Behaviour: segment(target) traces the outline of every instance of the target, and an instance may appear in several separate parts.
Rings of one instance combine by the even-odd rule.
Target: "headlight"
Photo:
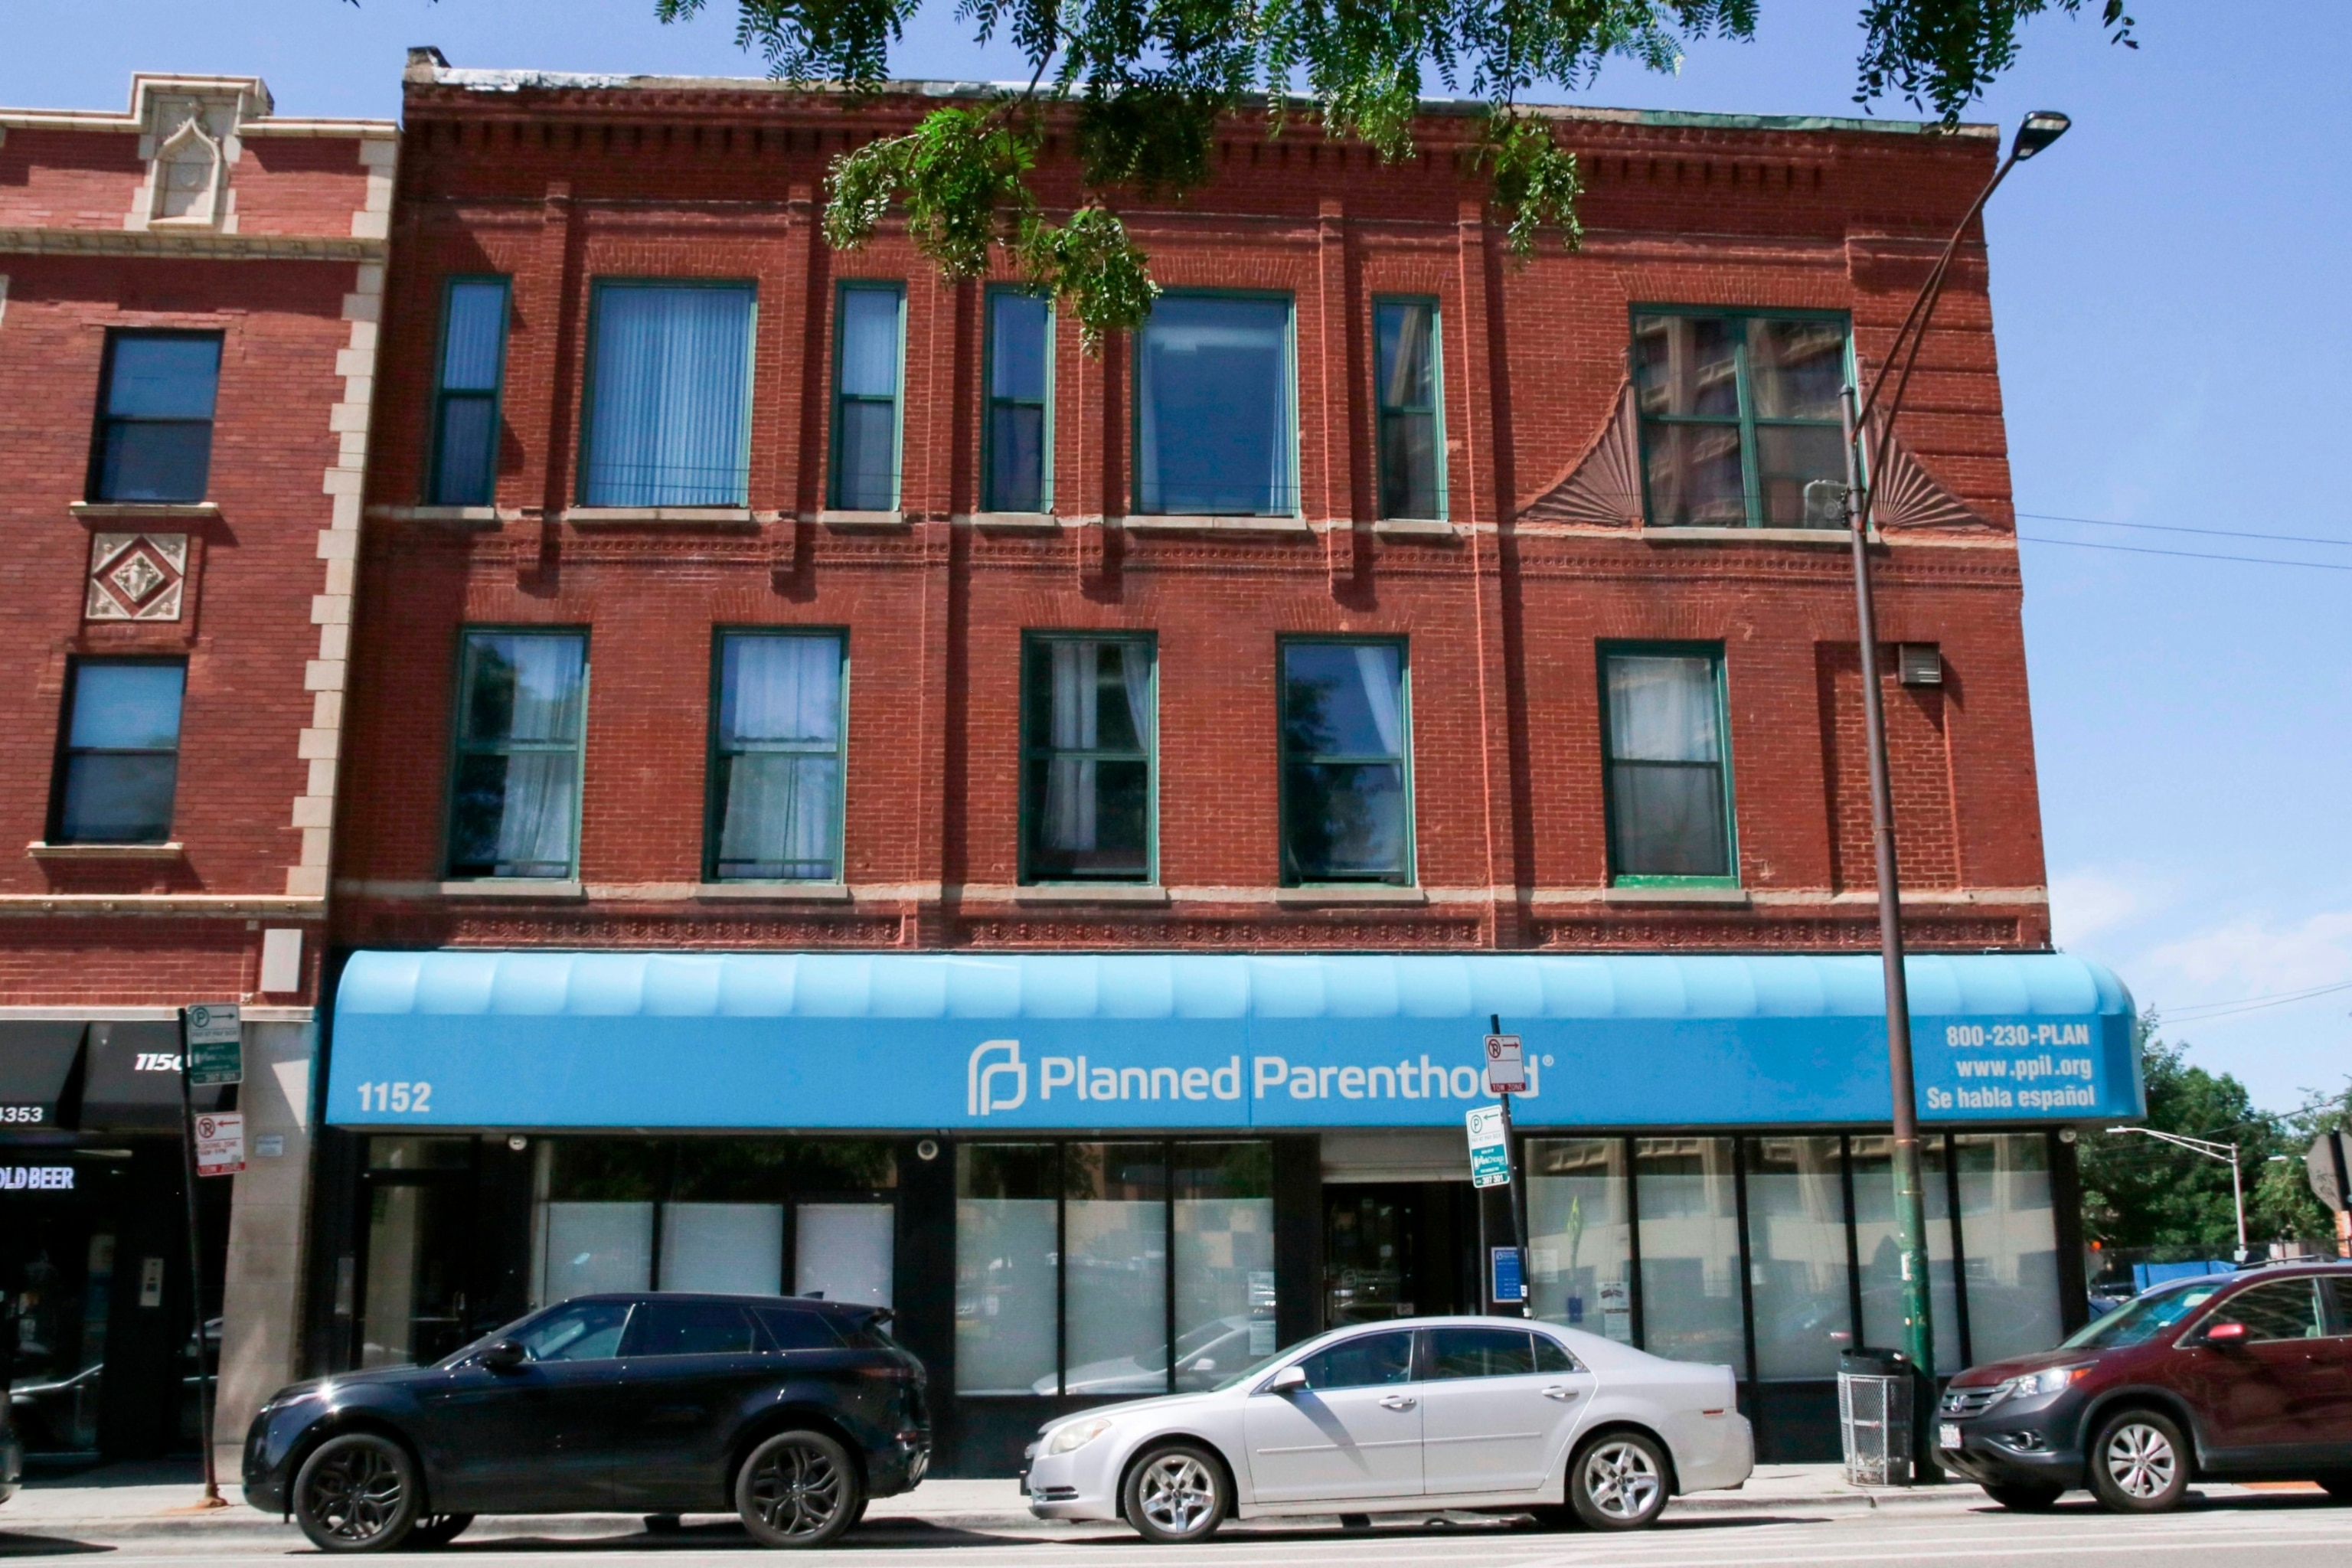
[[[1054,1430],[1047,1439],[1045,1447],[1045,1455],[1055,1456],[1069,1453],[1094,1440],[1110,1429],[1114,1423],[1110,1417],[1098,1416],[1065,1425]]]
[[[2007,1399],[2034,1397],[2060,1393],[2092,1370],[2087,1364],[2043,1369],[2039,1372],[2010,1378],[1996,1386],[1991,1403],[1996,1404]]]

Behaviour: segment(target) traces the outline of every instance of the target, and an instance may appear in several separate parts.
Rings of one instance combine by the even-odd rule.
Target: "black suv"
[[[755,1539],[770,1546],[821,1546],[858,1521],[870,1498],[904,1492],[920,1482],[929,1458],[924,1367],[886,1334],[887,1310],[807,1299],[660,1293],[577,1297],[519,1321],[431,1365],[367,1369],[283,1388],[257,1415],[245,1442],[244,1495],[254,1507],[292,1517],[324,1551],[379,1550],[452,1541],[478,1511],[516,1514],[611,1510],[662,1515],[734,1510]]]

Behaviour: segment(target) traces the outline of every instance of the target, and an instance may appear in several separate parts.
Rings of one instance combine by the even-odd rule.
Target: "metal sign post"
[[[227,1507],[219,1490],[213,1441],[212,1379],[206,1362],[203,1259],[199,1226],[197,1137],[192,1091],[194,1085],[235,1084],[241,1081],[241,1015],[236,1004],[205,1004],[181,1009],[181,1080],[184,1142],[184,1185],[185,1193],[199,1411],[199,1435],[205,1480],[202,1508]]]
[[[1518,1037],[1502,1035],[1498,1016],[1490,1015],[1490,1032],[1486,1043],[1487,1084],[1499,1099],[1513,1228],[1512,1243],[1517,1253],[1518,1311],[1521,1317],[1532,1316],[1525,1188],[1511,1115],[1511,1096],[1527,1089],[1522,1045]]]

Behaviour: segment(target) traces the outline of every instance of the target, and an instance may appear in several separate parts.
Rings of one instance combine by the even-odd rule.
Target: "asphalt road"
[[[1876,1511],[1815,1510],[1691,1514],[1632,1537],[1486,1524],[1381,1524],[1367,1531],[1232,1525],[1212,1542],[1191,1548],[1148,1547],[1122,1530],[1084,1528],[966,1530],[905,1522],[858,1531],[839,1549],[792,1555],[791,1562],[835,1565],[858,1562],[897,1568],[983,1564],[988,1568],[1402,1568],[1456,1563],[1482,1568],[1866,1568],[2063,1565],[2067,1568],[2352,1568],[2352,1510],[2305,1494],[2217,1500],[2158,1519],[2116,1518],[2081,1501],[2040,1517],[2009,1514],[1975,1501]],[[527,1520],[435,1553],[404,1552],[397,1562],[521,1568],[562,1564],[568,1568],[740,1568],[755,1548],[731,1525],[714,1522],[660,1538],[636,1533],[562,1541],[527,1533]],[[317,1557],[299,1539],[284,1547],[142,1538],[111,1542],[85,1531],[69,1538],[29,1531],[0,1534],[0,1557],[101,1555],[110,1568],[202,1562],[209,1568],[283,1563],[289,1556]]]

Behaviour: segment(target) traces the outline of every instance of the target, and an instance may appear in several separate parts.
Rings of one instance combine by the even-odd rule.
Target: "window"
[[[2045,1350],[2063,1338],[2060,1307],[2057,1226],[2050,1179],[2048,1136],[2034,1133],[1954,1134],[1972,1360],[1979,1363]]]
[[[1853,1348],[1850,1270],[1846,1247],[1847,1218],[1843,1182],[1841,1140],[1834,1136],[1773,1136],[1749,1140],[1746,1150],[1749,1244],[1758,1376],[1768,1381],[1834,1377],[1839,1352]],[[2053,1290],[2047,1305],[2054,1312],[2058,1301]]]
[[[728,632],[718,637],[709,812],[710,849],[707,873],[712,879],[837,880],[841,876],[845,695],[843,638],[836,633]]]
[[[755,293],[747,284],[603,281],[593,291],[588,410],[583,443],[583,499],[589,508],[741,507],[747,497],[751,377]]]
[[[574,871],[586,679],[585,637],[583,634],[470,631],[464,637],[450,817],[449,869],[453,877],[567,878]]]
[[[758,1348],[752,1318],[744,1308],[730,1304],[655,1300],[644,1304],[637,1312],[629,1354],[648,1357],[749,1353]]]
[[[1632,1314],[1632,1227],[1626,1146],[1621,1139],[1528,1140],[1525,1152],[1532,1312],[1539,1319],[1600,1333],[1621,1343],[1633,1343]]]
[[[844,1342],[824,1314],[803,1309],[755,1307],[751,1310],[764,1328],[773,1347],[781,1351],[831,1350],[844,1348]]]
[[[1734,1139],[1664,1136],[1635,1140],[1635,1170],[1644,1349],[1671,1359],[1728,1364],[1744,1377],[1746,1363]]]
[[[617,1353],[629,1310],[629,1302],[589,1301],[558,1308],[530,1323],[514,1336],[536,1361],[578,1361],[611,1359]]]
[[[1167,1391],[1166,1324],[1161,1308],[1167,1299],[1168,1211],[1162,1145],[1156,1142],[1069,1144],[1064,1150],[1064,1394],[1087,1396]]]
[[[444,506],[488,506],[494,499],[499,426],[499,403],[509,289],[504,279],[457,279],[448,284],[434,417],[429,504]]]
[[[1023,799],[1024,880],[1148,880],[1152,872],[1154,664],[1150,638],[1046,635],[1029,637],[1024,647]]]
[[[1526,1331],[1472,1328],[1436,1328],[1429,1331],[1429,1377],[1431,1381],[1525,1375],[1536,1373],[1535,1344],[1538,1338]]]
[[[1286,884],[1361,881],[1410,885],[1412,879],[1405,647],[1398,642],[1294,642],[1281,645],[1282,871]]]
[[[109,333],[100,404],[101,414],[89,484],[89,500],[98,502],[169,504],[200,502],[205,498],[222,338],[213,333],[119,331]]]
[[[900,422],[898,402],[902,356],[903,288],[898,283],[844,282],[837,290],[831,506],[845,510],[892,511],[898,506]]]
[[[1905,1345],[1902,1262],[1893,1196],[1892,1139],[1883,1136],[1854,1136],[1848,1142],[1857,1250],[1862,1270],[1863,1342],[1871,1345]],[[1930,1311],[1935,1335],[1934,1359],[1937,1369],[1966,1367],[1954,1264],[1954,1243],[1944,1135],[1931,1132],[1923,1136],[1919,1151],[1929,1266]]]
[[[1177,1358],[1175,1385],[1179,1391],[1213,1387],[1243,1367],[1276,1351],[1272,1145],[1261,1142],[1173,1144],[1175,1315]]]
[[[1158,300],[1136,340],[1136,509],[1145,514],[1292,516],[1297,510],[1296,444],[1291,356],[1291,303],[1287,298],[1170,294]]]
[[[1434,300],[1383,300],[1374,306],[1380,516],[1386,518],[1442,520],[1445,515],[1438,310]]]
[[[1050,298],[1026,291],[999,289],[988,293],[987,379],[988,392],[983,458],[984,510],[1003,512],[1043,512],[1051,507],[1051,410],[1053,316]]]
[[[1805,522],[1804,486],[1814,479],[1845,479],[1839,395],[1848,376],[1847,330],[1843,316],[1636,310],[1633,322],[1633,376],[1640,412],[1649,521],[1653,526],[1800,527]]]
[[[1307,1378],[1307,1387],[1316,1391],[1402,1384],[1412,1381],[1412,1332],[1391,1331],[1345,1340],[1308,1356],[1298,1363]]]
[[[185,668],[183,661],[84,659],[71,666],[65,731],[49,839],[60,844],[163,843],[169,839],[173,808]]]
[[[2316,1279],[2303,1278],[2253,1286],[2222,1301],[2212,1315],[2211,1321],[2235,1321],[2246,1324],[2248,1342],[2267,1342],[2326,1338],[2327,1329],[2321,1314]]]
[[[956,1148],[956,1222],[955,1384],[958,1394],[1027,1394],[1055,1388],[1058,1310],[1058,1149],[1053,1144],[965,1144]]]
[[[1619,884],[1731,884],[1737,877],[1719,651],[1668,647],[1603,648],[1601,658],[1610,856],[1612,876]]]

